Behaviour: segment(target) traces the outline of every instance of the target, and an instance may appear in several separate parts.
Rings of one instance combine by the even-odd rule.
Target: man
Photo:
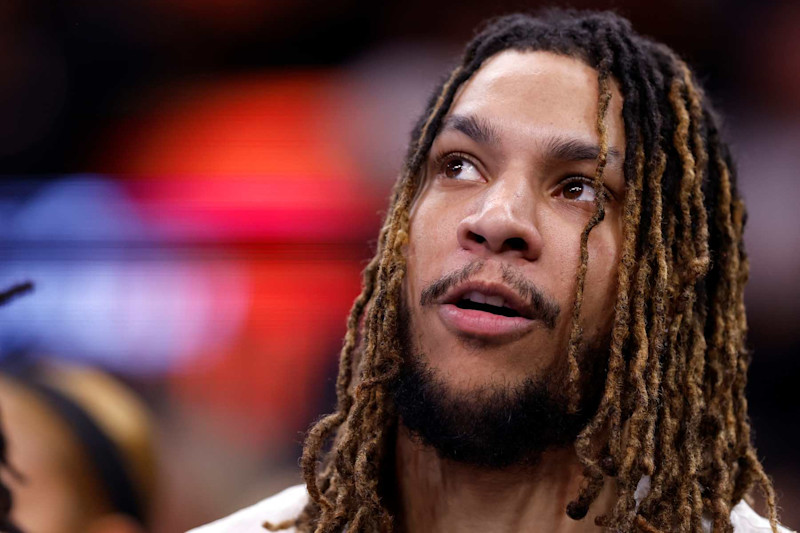
[[[364,272],[364,287],[352,310],[340,364],[337,411],[319,421],[309,433],[302,461],[305,483],[198,531],[204,533],[268,529],[324,532],[595,531],[778,531],[773,490],[752,447],[744,391],[749,356],[744,347],[746,324],[742,296],[748,268],[742,242],[744,207],[736,192],[734,168],[711,109],[687,67],[673,52],[634,33],[626,20],[612,14],[551,11],[538,18],[514,15],[491,21],[467,47],[461,63],[436,91],[415,130],[374,258]],[[769,520],[759,517],[743,500],[759,484],[769,507]]]

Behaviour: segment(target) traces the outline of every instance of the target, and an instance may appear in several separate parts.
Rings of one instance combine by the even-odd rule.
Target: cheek
[[[426,234],[428,226],[418,213],[414,213],[409,230],[409,241],[405,249],[406,263],[406,273],[404,281],[405,298],[412,313],[416,311],[418,296],[422,289],[422,280],[430,276],[422,267],[431,263],[430,257],[431,251],[428,246],[430,237]]]
[[[419,295],[425,283],[429,283],[444,274],[448,267],[447,263],[457,246],[457,223],[451,213],[443,206],[439,206],[429,200],[412,209],[409,233],[409,243],[406,248],[407,271],[406,276],[407,296]]]

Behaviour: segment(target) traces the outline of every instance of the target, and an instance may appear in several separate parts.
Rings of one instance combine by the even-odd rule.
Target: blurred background
[[[303,429],[334,402],[333,379],[347,311],[359,288],[359,274],[369,257],[410,130],[435,82],[454,61],[476,24],[486,17],[540,6],[536,2],[308,0],[5,0],[0,11],[0,287],[31,279],[36,292],[0,310],[0,357],[43,358],[93,365],[109,372],[136,390],[154,413],[162,477],[153,532],[177,532],[220,517],[300,480],[297,464]],[[754,358],[749,383],[750,408],[759,454],[774,479],[787,525],[800,526],[800,454],[800,405],[795,390],[800,378],[800,178],[800,3],[726,0],[599,1],[573,0],[571,7],[618,9],[641,32],[668,43],[694,66],[723,114],[740,168],[740,185],[750,210],[746,239],[753,269],[747,295]]]

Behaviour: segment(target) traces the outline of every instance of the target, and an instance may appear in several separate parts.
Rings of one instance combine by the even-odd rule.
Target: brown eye
[[[579,198],[583,191],[583,187],[584,187],[582,183],[577,182],[564,187],[564,197],[571,200],[575,200]]]
[[[594,186],[586,181],[580,180],[571,180],[564,186],[561,192],[562,195],[565,199],[575,201],[585,201],[587,202],[594,201],[596,194]]]
[[[464,157],[453,156],[445,161],[440,167],[440,172],[445,178],[460,181],[474,181],[476,182],[483,181],[483,177],[474,164]]]
[[[455,179],[460,174],[464,167],[464,161],[461,159],[454,159],[447,162],[444,167],[444,173],[448,178]]]

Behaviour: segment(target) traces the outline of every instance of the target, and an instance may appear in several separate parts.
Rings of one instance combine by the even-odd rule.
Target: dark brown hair
[[[315,424],[309,432],[301,464],[311,500],[299,518],[279,524],[264,524],[269,530],[296,526],[302,531],[333,532],[392,531],[394,522],[379,492],[380,473],[396,418],[387,392],[401,365],[397,324],[401,289],[406,270],[403,247],[408,241],[410,207],[423,178],[421,167],[458,88],[476,72],[487,59],[504,50],[547,51],[581,59],[596,70],[600,86],[597,125],[601,148],[595,180],[602,181],[607,151],[605,116],[610,96],[609,79],[617,80],[622,94],[626,144],[623,243],[605,389],[597,412],[575,441],[575,450],[584,467],[584,484],[565,512],[576,520],[584,517],[607,477],[615,477],[618,488],[617,504],[597,523],[615,531],[700,531],[703,513],[710,515],[714,531],[731,532],[730,509],[759,483],[766,497],[772,529],[777,532],[775,494],[752,445],[744,390],[749,359],[743,292],[749,269],[742,241],[745,209],[736,189],[735,169],[725,143],[720,138],[718,119],[686,64],[669,49],[635,33],[627,20],[614,14],[555,10],[537,16],[513,15],[490,21],[469,44],[460,63],[437,89],[416,127],[379,239],[377,252],[363,274],[363,289],[350,314],[337,383],[338,409]],[[590,231],[604,219],[603,194],[597,196],[596,212],[582,233],[569,354],[571,384],[579,383],[576,356],[582,333],[579,320],[588,259],[587,242]],[[650,476],[650,491],[637,506],[633,494],[642,476]]]

